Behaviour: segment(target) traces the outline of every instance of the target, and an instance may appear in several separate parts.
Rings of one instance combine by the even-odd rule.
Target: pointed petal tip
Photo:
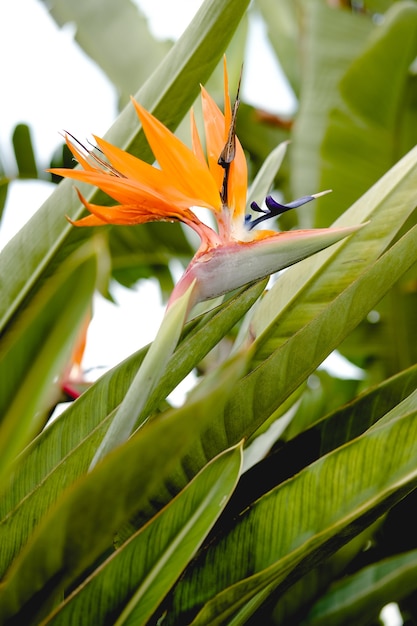
[[[76,222],[79,222],[79,220],[72,220],[66,213],[65,218],[72,226],[79,227],[80,225],[80,224]]]
[[[349,232],[353,233],[360,230],[371,222],[368,219],[367,221],[362,223],[350,226],[331,226],[328,230],[343,232],[343,231],[349,234]]]
[[[328,194],[333,192],[332,188],[327,190],[324,190],[324,191],[313,194],[312,195],[313,198],[317,198]]]

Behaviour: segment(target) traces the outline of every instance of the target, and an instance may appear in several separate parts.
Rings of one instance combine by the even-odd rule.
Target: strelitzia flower
[[[254,229],[260,223],[312,200],[320,194],[306,196],[289,204],[280,204],[269,196],[266,200],[266,209],[261,208],[253,201],[251,205],[254,214],[246,215],[247,193],[247,167],[244,152],[235,132],[236,118],[239,102],[238,96],[232,110],[229,94],[226,62],[224,68],[224,115],[203,86],[201,92],[205,135],[206,155],[203,150],[193,113],[191,117],[192,148],[188,147],[158,120],[133,99],[131,99],[159,167],[152,166],[96,136],[98,150],[89,150],[69,134],[65,135],[67,144],[83,170],[53,169],[54,173],[97,186],[119,204],[111,207],[95,205],[89,202],[78,192],[81,201],[89,212],[88,216],[73,222],[74,226],[98,226],[106,224],[126,225],[157,221],[180,221],[194,230],[200,238],[200,246],[173,292],[170,302],[174,301],[194,283],[191,304],[218,296],[250,282],[263,278],[308,256],[334,243],[357,229],[355,228],[303,230],[287,232]],[[207,225],[198,218],[192,207],[208,208],[215,218],[216,228]]]

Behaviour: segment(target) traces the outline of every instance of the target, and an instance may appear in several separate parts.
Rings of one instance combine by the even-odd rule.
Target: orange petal
[[[202,88],[203,115],[204,115],[206,138],[209,167],[216,179],[219,189],[221,189],[224,173],[224,169],[218,165],[218,159],[224,147],[227,136],[227,132],[225,140],[224,132],[225,118],[215,102],[204,88]],[[246,205],[247,185],[247,167],[245,155],[242,146],[236,136],[236,148],[235,157],[230,166],[228,191],[229,207],[233,212],[234,219],[242,219],[245,212]]]
[[[163,185],[163,176],[160,186],[155,188],[149,185],[144,182],[116,176],[100,172],[88,172],[80,170],[69,170],[61,168],[57,168],[50,170],[50,172],[94,185],[98,187],[112,198],[121,204],[128,204],[146,207],[151,211],[156,207],[162,216],[163,213],[171,214],[173,210],[181,211],[187,209],[191,206],[199,204],[200,198],[190,198],[182,194],[178,190]]]
[[[233,219],[240,221],[242,220],[246,210],[247,190],[247,165],[245,155],[239,140],[236,137],[236,150],[235,157],[231,164],[229,174],[229,185],[228,190],[230,207],[233,209]]]
[[[86,227],[101,226],[109,224],[103,220],[102,220],[94,215],[89,215],[85,217],[78,220],[72,220],[67,215],[67,219],[73,226],[80,227]]]
[[[77,189],[76,191],[81,201],[92,215],[70,223],[77,225],[100,225],[107,224],[126,225],[146,223],[151,221],[174,220],[181,218],[181,214],[173,211],[171,215],[167,215],[165,212],[161,212],[156,209],[151,212],[148,207],[144,208],[137,204],[127,205],[118,205],[110,207],[92,204],[87,201]]]
[[[73,142],[70,137],[66,133],[65,138],[66,144],[76,160],[85,170],[90,171],[94,171],[95,167],[91,164],[90,164],[81,151]]]
[[[224,131],[225,125],[224,116],[215,102],[203,86],[201,89],[202,105],[205,130],[207,155],[209,167],[212,174],[216,181],[217,189],[221,191],[224,174],[223,168],[218,164],[218,160],[225,143]]]
[[[193,108],[190,113],[191,132],[193,151],[195,155],[201,163],[206,163],[206,162],[198,131],[195,119]]]
[[[128,178],[145,181],[150,186],[158,187],[165,182],[165,178],[162,172],[148,163],[143,161],[121,149],[111,144],[105,140],[94,135],[94,137],[99,147],[112,165],[122,174]]]
[[[171,221],[178,220],[190,225],[198,226],[200,221],[193,212],[188,209],[179,209],[174,206],[170,206],[168,211],[165,206],[150,206],[145,202],[141,203],[140,201],[130,204],[123,204],[110,207],[92,204],[87,201],[78,189],[76,189],[79,199],[90,212],[105,223],[122,224],[129,223],[143,223],[153,221]]]
[[[233,218],[242,221],[246,209],[247,187],[247,167],[246,158],[239,139],[235,136],[236,146],[236,150],[235,157],[230,167],[229,176],[228,195],[230,207],[233,211]],[[227,66],[226,59],[224,55],[224,90],[225,124],[225,141],[226,141],[232,119],[231,105],[230,101]]]
[[[176,210],[173,206],[170,212],[155,209],[149,210],[149,207],[142,207],[137,204],[131,205],[119,205],[112,207],[105,207],[89,203],[77,189],[76,191],[81,201],[92,214],[78,220],[74,221],[67,217],[68,221],[75,226],[100,226],[108,224],[123,225],[130,225],[141,224],[153,221],[180,221],[192,228],[201,237],[201,244],[202,248],[207,249],[211,247],[215,247],[220,243],[218,237],[217,233],[200,221],[194,213],[188,209],[184,210]]]
[[[197,156],[158,120],[132,99],[147,138],[155,157],[170,184],[176,187],[190,197],[199,198],[204,202],[204,206],[208,206],[219,211],[221,205],[217,186],[206,164],[201,162]]]

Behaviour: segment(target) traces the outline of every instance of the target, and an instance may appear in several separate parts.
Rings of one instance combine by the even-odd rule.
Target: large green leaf
[[[49,611],[48,600],[52,595],[57,595],[70,585],[107,550],[111,548],[114,532],[159,491],[161,481],[172,475],[172,471],[186,452],[199,437],[201,432],[222,408],[233,387],[235,379],[243,374],[242,369],[246,364],[244,359],[237,359],[207,377],[184,407],[167,413],[149,422],[128,441],[110,454],[89,473],[80,478],[60,499],[43,520],[7,573],[0,589],[0,615],[6,619],[17,616],[21,623],[36,624],[45,610]],[[12,533],[17,538],[21,531],[21,525],[15,525]],[[48,589],[47,598],[42,594],[41,589]]]
[[[349,360],[359,366],[366,368],[367,379],[373,382],[399,371],[417,362],[417,342],[409,340],[414,334],[414,324],[417,305],[417,267],[413,267],[378,305],[375,311],[359,325],[357,329],[339,348],[340,352]]]
[[[276,349],[267,361],[254,370],[244,381],[236,386],[233,399],[226,414],[227,434],[224,430],[223,417],[217,425],[213,423],[213,428],[219,428],[219,436],[211,447],[206,445],[204,454],[197,450],[191,463],[194,472],[198,471],[207,460],[240,439],[244,433],[248,435],[267,419],[285,399],[312,371],[373,306],[415,259],[415,233],[411,232],[403,238],[380,259],[364,272],[323,310],[285,343]],[[95,431],[93,437],[85,442],[87,452],[82,454],[83,460],[82,466],[85,470],[85,457],[90,458],[91,450],[89,446],[94,445],[93,438],[98,436]],[[367,248],[360,246],[356,251],[357,259],[366,256]],[[406,201],[407,186],[401,192],[401,185],[397,184],[399,196]],[[183,484],[180,479],[176,489],[182,488]],[[346,264],[345,272],[351,271],[351,267]],[[56,493],[56,485],[52,491]]]
[[[415,459],[417,451],[417,402],[413,411],[402,413],[398,411],[395,419],[369,431],[350,443],[321,458],[290,480],[267,494],[241,515],[233,529],[215,545],[207,550],[177,587],[174,593],[172,609],[168,609],[167,624],[177,623],[186,616],[187,622],[198,612],[192,624],[229,624],[231,616],[235,615],[234,624],[245,623],[235,616],[249,600],[257,596],[252,609],[275,587],[279,587],[282,592],[321,559],[341,546],[376,519],[394,503],[417,486]],[[245,607],[245,620],[249,614]]]
[[[312,626],[346,626],[354,624],[359,626],[369,624],[371,619],[376,620],[381,610],[388,602],[398,601],[415,591],[415,579],[417,571],[417,551],[412,551],[407,553],[390,558],[367,567],[355,574],[342,580],[333,586],[329,590],[312,608],[307,615],[305,623]]]
[[[113,624],[145,623],[151,616],[193,556],[226,504],[239,476],[242,458],[240,445],[223,453],[206,466],[175,499],[170,502],[154,519],[128,541],[91,576],[86,584],[79,587],[45,623],[59,625],[80,623],[87,614],[91,622],[101,624],[111,617]],[[105,592],[111,588],[112,593]]]
[[[227,421],[232,425],[239,424],[240,433],[255,429],[301,384],[341,341],[353,329],[382,296],[417,259],[416,241],[417,226],[405,235],[337,296],[309,322],[299,327],[298,331],[269,353],[268,358],[261,362],[256,361],[257,367],[236,386],[234,396],[228,407]]]
[[[417,235],[417,226],[406,234],[351,285],[329,304],[327,308],[278,348],[262,363],[235,384],[232,396],[226,406],[224,413],[214,416],[209,429],[201,435],[204,442],[204,448],[197,447],[191,451],[184,462],[188,469],[188,473],[180,466],[175,473],[175,482],[177,491],[184,485],[189,475],[197,472],[207,461],[219,452],[254,432],[314,370],[323,360],[357,324],[375,303],[390,287],[417,259],[416,239]],[[151,503],[145,513],[145,517],[150,514],[156,503]],[[139,516],[135,522],[143,524],[143,517]]]
[[[370,38],[364,51],[352,63],[340,82],[340,100],[330,113],[322,148],[322,165],[320,175],[320,185],[334,189],[335,204],[327,201],[318,201],[315,225],[326,224],[337,216],[363,193],[394,163],[417,143],[417,112],[415,104],[416,80],[410,76],[410,67],[417,54],[417,3],[406,0],[394,4]]]
[[[326,307],[343,288],[353,283],[369,264],[381,254],[395,237],[415,208],[415,197],[414,190],[417,185],[417,148],[415,148],[398,163],[332,225],[340,227],[356,224],[369,220],[369,224],[347,239],[287,270],[279,279],[260,304],[251,323],[251,333],[258,337],[257,341],[258,347],[257,358],[261,361],[275,348],[282,343]]]
[[[416,259],[415,230],[406,235],[338,296],[314,319],[307,324],[284,344],[277,348],[265,363],[259,366],[239,384],[235,385],[233,398],[230,402],[224,417],[220,416],[217,422],[213,421],[212,427],[218,434],[214,440],[207,439],[204,451],[196,450],[187,463],[194,473],[221,450],[235,443],[244,435],[248,435],[256,429],[315,368],[368,311],[375,303]],[[185,478],[178,474],[177,491],[184,485]],[[87,447],[94,445],[93,441],[85,441]]]
[[[216,65],[247,7],[248,0],[232,0],[226,3],[221,0],[206,0],[183,35],[176,43],[151,77],[135,96],[151,112],[170,128],[176,127],[198,94],[199,84],[205,82]],[[73,189],[72,180],[63,181],[29,222],[2,252],[2,262],[0,266],[0,283],[2,287],[2,298],[0,304],[0,329],[13,316],[24,298],[44,274],[51,271],[51,266],[61,264],[72,248],[80,244],[80,239],[90,236],[89,229],[73,229],[65,219],[65,214],[76,220],[83,210]],[[107,140],[142,158],[152,159],[150,152],[132,105],[128,105],[106,135]],[[81,190],[90,201],[94,196],[85,185],[80,185]]]
[[[268,603],[258,609],[247,622],[248,626],[252,626],[268,619],[275,624],[295,623],[300,624],[308,609],[321,594],[325,593],[331,583],[338,578],[343,576],[355,557],[362,552],[373,538],[373,534],[381,522],[378,520],[352,539],[335,553],[321,561],[319,565],[310,570],[285,592],[280,594],[279,589],[268,599]],[[279,598],[277,603],[273,606],[275,594]]]
[[[364,47],[368,36],[375,26],[367,15],[336,8],[321,0],[304,0],[298,4],[301,13],[300,20],[301,38],[299,44],[300,63],[302,70],[300,93],[300,104],[292,136],[291,163],[291,178],[292,190],[295,197],[320,191],[319,182],[319,173],[321,165],[320,147],[330,111],[340,99],[335,88],[351,62]],[[309,207],[300,214],[300,223],[305,227],[311,227],[312,222]]]
[[[141,363],[146,350],[135,354],[101,378],[46,429],[33,442],[16,462],[11,480],[4,488],[0,502],[0,572],[5,571],[44,515],[67,487],[86,471],[107,428],[113,412],[122,400]],[[148,407],[157,406],[184,377],[220,340],[239,320],[264,290],[265,281],[238,293],[217,310],[213,311],[186,327],[183,338],[171,360],[166,372],[153,396],[153,401]],[[19,537],[14,533],[20,528]]]
[[[54,394],[60,396],[57,388],[64,369],[68,363],[79,333],[91,306],[97,275],[97,248],[91,244],[86,244],[85,248],[78,251],[64,263],[59,272],[46,282],[19,318],[3,336],[0,342],[0,413],[1,417],[0,440],[0,475],[45,421],[45,415],[53,402]]]
[[[417,387],[417,364],[411,368],[368,390],[347,404],[334,411],[279,447],[265,458],[243,474],[224,514],[232,519],[265,493],[296,474],[321,457],[359,436],[413,393]]]
[[[275,51],[287,78],[295,93],[299,96],[300,84],[300,62],[298,45],[299,31],[299,25],[297,21],[297,3],[292,0],[283,0],[277,3],[273,0],[256,0],[255,6],[259,9],[266,24],[268,37]]]
[[[170,43],[156,40],[149,31],[146,20],[136,4],[128,0],[118,0],[117,5],[111,0],[91,0],[87,3],[82,0],[76,0],[69,3],[64,0],[54,0],[45,2],[52,17],[61,27],[69,23],[74,24],[76,28],[75,39],[87,54],[98,64],[118,90],[123,103],[127,102],[130,95],[138,90],[170,49]]]

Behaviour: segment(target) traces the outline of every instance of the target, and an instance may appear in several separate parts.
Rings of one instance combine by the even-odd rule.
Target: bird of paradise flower
[[[119,204],[111,207],[91,204],[77,191],[79,198],[90,214],[74,222],[74,226],[129,225],[157,221],[180,221],[195,231],[200,239],[200,246],[172,292],[162,324],[91,463],[91,468],[112,449],[127,439],[144,417],[142,413],[176,346],[188,312],[197,303],[221,295],[251,282],[264,278],[325,248],[352,233],[360,227],[334,228],[280,232],[269,230],[255,230],[259,223],[312,200],[321,194],[306,196],[288,204],[280,204],[268,195],[265,209],[252,201],[252,213],[246,215],[247,189],[247,166],[244,152],[235,131],[240,91],[232,108],[229,96],[227,68],[224,60],[224,115],[203,86],[201,90],[206,149],[204,153],[194,117],[191,112],[192,149],[188,147],[158,120],[133,99],[133,103],[158,166],[151,165],[96,136],[98,150],[90,150],[68,133],[65,140],[82,169],[52,169],[53,173],[97,186]],[[216,230],[200,220],[193,207],[209,208],[215,218]]]
[[[95,205],[89,202],[78,192],[80,199],[90,214],[72,223],[76,226],[125,225],[139,224],[152,221],[180,221],[194,230],[200,238],[200,245],[184,274],[173,291],[170,303],[176,300],[195,281],[191,304],[221,295],[245,284],[265,277],[306,257],[332,244],[356,230],[352,228],[301,230],[282,232],[254,229],[259,223],[312,200],[322,194],[306,196],[288,204],[280,204],[268,195],[265,210],[252,201],[251,207],[258,216],[245,214],[247,199],[247,166],[244,152],[235,132],[236,118],[239,102],[238,95],[232,110],[229,94],[227,68],[224,62],[224,115],[203,86],[201,91],[207,158],[204,153],[194,117],[191,112],[192,149],[188,147],[158,120],[132,98],[132,102],[159,167],[148,164],[100,138],[95,137],[101,156],[96,151],[88,149],[68,133],[65,140],[82,169],[55,169],[51,172],[97,186],[119,203],[111,207]],[[217,231],[198,218],[192,207],[204,207],[210,210],[216,219]]]

